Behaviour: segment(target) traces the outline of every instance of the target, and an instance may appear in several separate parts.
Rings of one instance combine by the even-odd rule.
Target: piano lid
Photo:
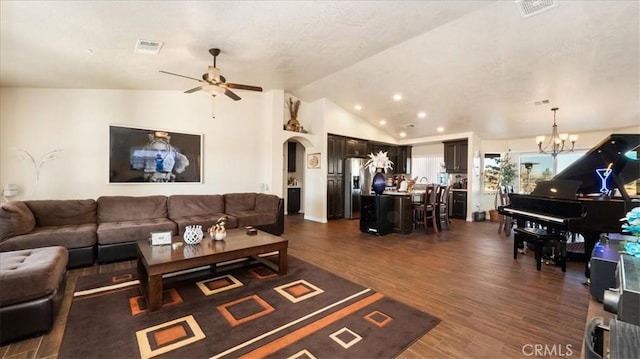
[[[583,181],[573,180],[567,180],[559,179],[557,180],[539,181],[534,189],[531,193],[532,196],[539,196],[551,198],[566,199],[576,199],[577,192]]]
[[[636,154],[636,159],[629,158],[625,154],[633,150],[637,152],[640,145],[640,134],[611,134],[591,149],[584,155],[555,176],[553,179],[574,180],[583,182],[576,193],[586,195],[596,193],[600,193],[601,183],[600,178],[596,172],[596,169],[606,169],[611,165],[611,174],[607,183],[610,189],[618,189],[625,199],[630,199],[624,188],[624,185],[640,178],[640,162]]]

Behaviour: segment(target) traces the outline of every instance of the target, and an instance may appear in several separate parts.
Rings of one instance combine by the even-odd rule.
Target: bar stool
[[[439,229],[443,231],[443,222],[446,229],[450,229],[450,221],[448,211],[448,202],[449,192],[450,186],[439,186],[438,188],[436,208],[437,210],[437,220]]]
[[[424,206],[424,193],[413,193],[411,198],[412,200],[412,219],[413,229],[415,230],[420,223],[421,223],[421,219],[423,214]]]
[[[430,223],[433,228],[435,233],[439,231],[438,224],[437,209],[436,205],[437,197],[437,186],[427,186],[425,191],[423,204],[414,208],[414,215],[416,227],[420,225],[424,225],[426,234]]]

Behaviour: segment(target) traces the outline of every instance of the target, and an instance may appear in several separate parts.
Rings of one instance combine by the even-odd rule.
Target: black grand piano
[[[621,233],[621,220],[631,208],[640,206],[640,197],[629,195],[625,185],[640,178],[640,134],[612,134],[602,141],[557,175],[551,180],[538,182],[533,192],[528,195],[514,193],[509,195],[510,205],[498,207],[499,213],[517,220],[519,226],[527,222],[541,226],[550,231],[561,233],[579,233],[584,239],[584,248],[587,260],[599,238],[601,233]],[[585,274],[589,278],[588,265]]]

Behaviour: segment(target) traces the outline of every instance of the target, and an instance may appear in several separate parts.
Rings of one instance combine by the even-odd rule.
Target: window
[[[438,183],[438,174],[444,172],[443,166],[444,158],[442,155],[426,155],[428,156],[417,157],[413,156],[411,160],[412,178],[417,178],[417,183]]]
[[[552,179],[557,174],[553,172],[553,156],[546,154],[522,154],[519,159],[519,167],[520,171],[519,186],[521,193],[529,193],[534,190],[537,182],[539,181]],[[586,152],[574,152],[570,153],[557,154],[557,172],[560,172],[582,156]]]

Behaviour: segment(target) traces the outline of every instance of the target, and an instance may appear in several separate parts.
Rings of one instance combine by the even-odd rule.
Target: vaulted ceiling
[[[222,49],[216,63],[229,82],[262,86],[265,90],[282,89],[308,102],[326,98],[399,138],[402,131],[408,139],[438,135],[437,127],[442,127],[445,134],[472,131],[489,140],[549,134],[553,119],[551,108],[558,106],[558,126],[562,132],[581,132],[640,126],[640,1],[554,1],[555,6],[528,18],[522,15],[520,2],[508,1],[86,1],[0,1],[0,87],[17,87],[175,90],[181,92],[197,85],[195,81],[159,73],[163,70],[199,78],[212,60],[207,49],[215,47]],[[137,39],[164,42],[158,55],[134,53]],[[402,100],[394,101],[393,94],[402,94]],[[534,5],[545,1],[522,0]],[[183,96],[206,96],[198,92]]]

